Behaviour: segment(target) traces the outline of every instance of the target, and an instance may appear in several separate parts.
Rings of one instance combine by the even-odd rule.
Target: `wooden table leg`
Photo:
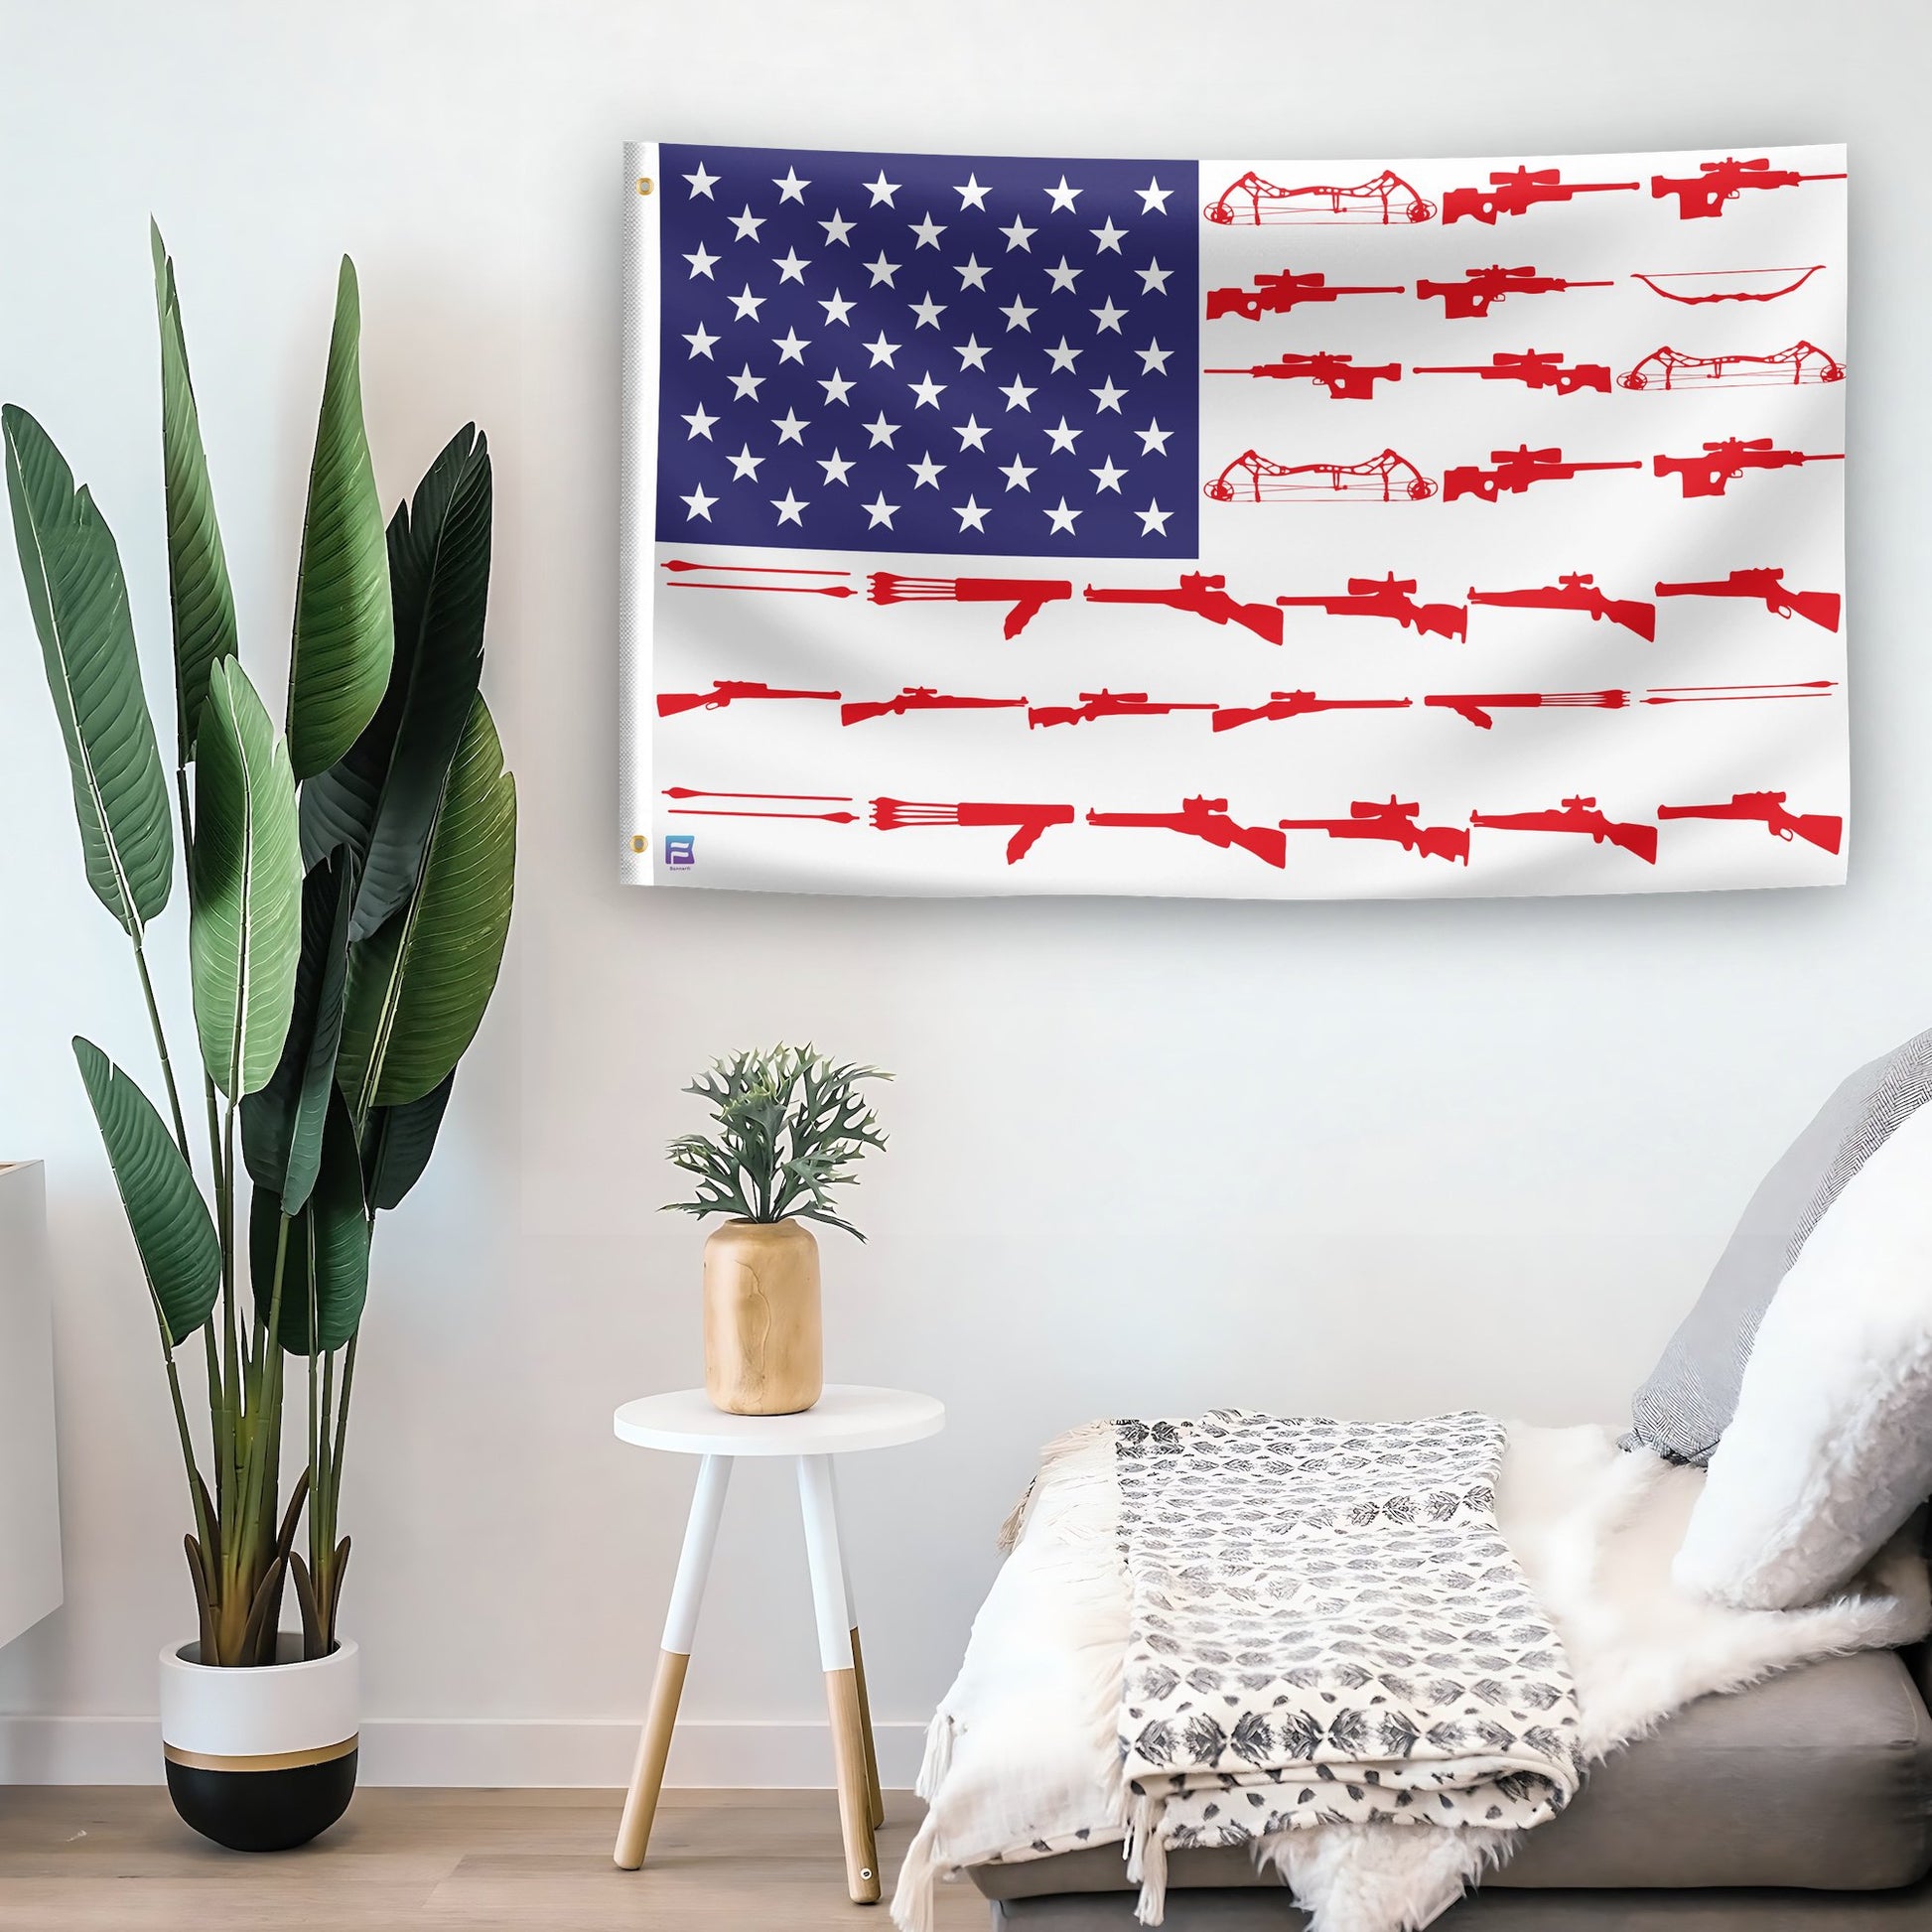
[[[857,1903],[876,1903],[882,1894],[862,1717],[829,1455],[798,1456],[797,1473],[818,1636],[832,1729],[849,1895]]]
[[[839,1529],[842,1580],[845,1591],[847,1616],[851,1621],[850,1637],[861,1726],[864,1744],[871,1819],[876,1832],[886,1821],[866,1673],[849,1563],[844,1550],[842,1514],[839,1510],[838,1486],[834,1467],[831,1485],[835,1512],[840,1514]]]
[[[643,1863],[661,1788],[700,1604],[728,1489],[733,1458],[708,1454],[701,1462],[666,1620],[651,1696],[613,1855],[619,1867],[634,1870]]]

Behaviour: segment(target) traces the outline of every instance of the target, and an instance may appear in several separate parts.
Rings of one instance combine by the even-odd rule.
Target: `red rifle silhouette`
[[[1327,388],[1331,399],[1373,399],[1373,386],[1376,380],[1399,381],[1402,373],[1400,362],[1356,367],[1350,354],[1319,352],[1311,354],[1285,353],[1277,361],[1243,367],[1204,368],[1203,373],[1224,373],[1287,380],[1307,378]]]
[[[1226,287],[1206,291],[1205,316],[1209,322],[1231,314],[1254,322],[1265,314],[1290,314],[1297,306],[1308,303],[1330,303],[1343,296],[1404,293],[1407,285],[1359,286],[1329,285],[1321,272],[1295,273],[1285,268],[1280,272],[1256,274],[1254,288]]]
[[[1448,603],[1417,604],[1411,595],[1417,588],[1417,580],[1398,580],[1391,571],[1384,579],[1348,578],[1346,595],[1278,597],[1275,603],[1284,608],[1318,608],[1333,616],[1393,619],[1406,628],[1414,627],[1420,635],[1436,634],[1458,640],[1466,636],[1466,609]]]
[[[1513,294],[1533,294],[1614,286],[1612,281],[1572,281],[1559,277],[1538,275],[1533,266],[1506,268],[1499,265],[1465,270],[1464,279],[1458,282],[1423,280],[1415,285],[1418,300],[1443,299],[1445,319],[1465,319],[1486,317],[1492,306]]]
[[[1725,386],[1792,386],[1843,381],[1846,372],[1839,361],[1810,341],[1801,340],[1782,350],[1760,355],[1730,353],[1702,356],[1686,353],[1664,344],[1617,378],[1618,386],[1631,390]]]
[[[1288,466],[1250,449],[1235,459],[1216,477],[1203,484],[1203,494],[1212,501],[1228,502],[1236,499],[1235,475],[1243,477],[1244,500],[1317,500],[1351,496],[1373,498],[1386,502],[1427,499],[1437,493],[1437,483],[1423,475],[1414,464],[1391,449],[1354,465],[1311,463]]]
[[[1419,803],[1401,803],[1393,793],[1386,804],[1373,801],[1352,801],[1349,819],[1280,820],[1282,830],[1321,830],[1331,839],[1381,840],[1395,843],[1422,856],[1468,864],[1469,832],[1464,826],[1423,826],[1418,823]]]
[[[1196,796],[1184,799],[1180,810],[1172,813],[1086,812],[1086,822],[1091,826],[1154,829],[1166,829],[1200,839],[1223,851],[1237,846],[1278,870],[1285,866],[1286,838],[1279,827],[1245,827],[1230,818],[1227,799]]]
[[[1002,635],[1010,640],[1018,636],[1046,603],[1071,599],[1073,587],[1069,581],[1016,578],[968,577],[953,578],[909,576],[880,571],[869,576],[869,598],[877,606],[933,601],[967,604],[989,603],[1010,605]]]
[[[1653,460],[1653,474],[1659,478],[1678,476],[1684,498],[1725,495],[1729,483],[1738,479],[1747,470],[1773,470],[1803,466],[1809,463],[1844,461],[1844,453],[1811,454],[1774,447],[1771,437],[1744,440],[1732,438],[1703,444],[1703,456],[1678,457],[1656,456]]]
[[[1748,599],[1762,602],[1769,611],[1786,621],[1795,614],[1834,633],[1839,629],[1842,602],[1838,593],[1793,591],[1784,586],[1782,567],[1733,569],[1725,580],[1668,584],[1659,582],[1655,587],[1657,596]]]
[[[755,700],[804,700],[837,701],[842,695],[837,691],[774,688],[762,682],[718,679],[711,692],[659,694],[656,701],[659,716],[673,716],[697,709],[721,710],[736,702]]]
[[[1739,162],[1731,156],[1721,161],[1701,163],[1697,177],[1677,178],[1656,175],[1651,178],[1652,199],[1678,198],[1680,219],[1721,217],[1725,203],[1737,200],[1741,190],[1776,190],[1814,182],[1848,179],[1844,173],[1808,175],[1786,170],[1771,170],[1768,157]]]
[[[1162,716],[1183,711],[1216,711],[1216,705],[1210,702],[1154,702],[1144,693],[1114,693],[1104,688],[1097,692],[1080,692],[1078,705],[1043,706],[1034,707],[1029,710],[1029,729],[1067,725],[1075,726],[1105,717]]]
[[[1619,847],[1648,864],[1656,863],[1657,831],[1653,825],[1612,821],[1596,807],[1595,797],[1581,795],[1565,799],[1560,809],[1502,814],[1471,813],[1470,825],[1483,828],[1587,834],[1597,844],[1607,843]]]
[[[1639,181],[1604,183],[1563,183],[1559,168],[1549,168],[1533,171],[1521,165],[1513,171],[1490,173],[1488,188],[1452,188],[1444,196],[1443,216],[1445,226],[1466,216],[1493,226],[1498,214],[1520,215],[1534,205],[1568,202],[1580,194],[1640,190]]]
[[[1401,178],[1386,170],[1366,182],[1349,187],[1318,185],[1284,188],[1248,170],[1215,200],[1203,206],[1204,218],[1218,225],[1391,223],[1397,219],[1419,222],[1433,218],[1438,208]],[[1238,207],[1243,197],[1248,202],[1245,212]]]
[[[903,716],[912,711],[974,710],[1027,708],[1028,698],[1004,699],[953,696],[938,693],[934,688],[907,686],[891,700],[848,702],[841,706],[841,724],[848,726],[887,716]]]
[[[1224,574],[1185,573],[1174,588],[1132,589],[1084,588],[1085,601],[1095,604],[1127,604],[1160,606],[1204,619],[1218,625],[1237,624],[1277,646],[1283,642],[1283,619],[1275,605],[1237,602],[1226,590]]]
[[[1660,820],[1696,818],[1763,823],[1773,836],[1787,842],[1800,837],[1835,856],[1842,847],[1843,817],[1823,814],[1792,814],[1785,809],[1785,791],[1735,792],[1728,804],[1659,806],[1657,815]]]
[[[1413,702],[1410,698],[1337,700],[1323,699],[1308,691],[1278,692],[1265,704],[1253,707],[1224,707],[1216,710],[1211,721],[1211,729],[1217,733],[1255,722],[1276,722],[1334,710],[1409,708]]]
[[[1534,391],[1553,387],[1560,396],[1587,390],[1610,394],[1612,373],[1608,365],[1582,363],[1565,368],[1561,352],[1497,352],[1486,365],[1415,365],[1411,373],[1467,373],[1486,380],[1516,380]]]
[[[1485,502],[1496,502],[1499,493],[1522,493],[1538,482],[1570,480],[1584,472],[1641,470],[1641,461],[1613,462],[1565,462],[1561,448],[1532,451],[1525,444],[1514,451],[1491,451],[1491,460],[1497,467],[1486,470],[1476,466],[1461,466],[1444,473],[1444,496],[1446,503],[1470,494]]]
[[[1608,598],[1594,583],[1592,573],[1561,574],[1555,587],[1485,593],[1471,588],[1467,600],[1469,604],[1492,607],[1587,613],[1592,621],[1608,621],[1625,628],[1647,641],[1655,641],[1655,606],[1649,602]]]
[[[1047,828],[1074,822],[1077,813],[1071,804],[962,802],[944,803],[879,797],[872,801],[871,826],[882,831],[917,826],[999,827],[1014,832],[1006,848],[1006,862],[1011,866],[1024,858]]]
[[[1630,703],[1630,693],[1624,690],[1610,689],[1588,692],[1539,693],[1530,692],[1440,694],[1425,696],[1425,706],[1449,709],[1480,730],[1493,729],[1493,712],[1504,709],[1565,708],[1624,709]]]

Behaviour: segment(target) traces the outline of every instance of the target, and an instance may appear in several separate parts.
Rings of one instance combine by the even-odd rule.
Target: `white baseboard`
[[[639,1728],[637,1720],[376,1720],[361,1725],[358,1781],[370,1786],[526,1787],[621,1787],[628,1779]],[[0,1784],[145,1784],[163,1781],[159,1729],[156,1719],[0,1715]],[[666,1779],[668,1788],[819,1788],[833,1785],[829,1726],[823,1723],[693,1722],[677,1727]],[[923,1726],[915,1723],[882,1723],[875,1726],[883,1785],[900,1790],[912,1786],[923,1747]]]

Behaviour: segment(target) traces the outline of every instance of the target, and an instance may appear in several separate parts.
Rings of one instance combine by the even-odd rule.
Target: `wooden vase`
[[[818,1400],[823,1388],[823,1355],[818,1246],[812,1233],[795,1219],[763,1224],[734,1218],[717,1227],[706,1241],[703,1263],[704,1333],[707,1393],[715,1406],[728,1414],[780,1415],[806,1411]]]

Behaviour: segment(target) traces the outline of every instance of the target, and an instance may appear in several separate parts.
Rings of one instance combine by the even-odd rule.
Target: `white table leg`
[[[647,1713],[614,1850],[615,1863],[631,1870],[643,1863],[659,1796],[700,1606],[730,1481],[733,1457],[707,1454],[701,1462],[674,1583]]]
[[[797,1457],[797,1475],[822,1666],[825,1676],[834,1746],[840,1811],[850,1897],[860,1903],[878,1902],[881,1894],[865,1740],[843,1556],[841,1551],[831,1457],[824,1454]]]
[[[865,1753],[871,1819],[876,1832],[886,1823],[876,1745],[855,1596],[851,1581],[849,1561],[845,1556],[842,1519],[840,1515],[836,1471],[834,1467],[830,1473],[835,1517],[838,1521],[842,1576]]]

